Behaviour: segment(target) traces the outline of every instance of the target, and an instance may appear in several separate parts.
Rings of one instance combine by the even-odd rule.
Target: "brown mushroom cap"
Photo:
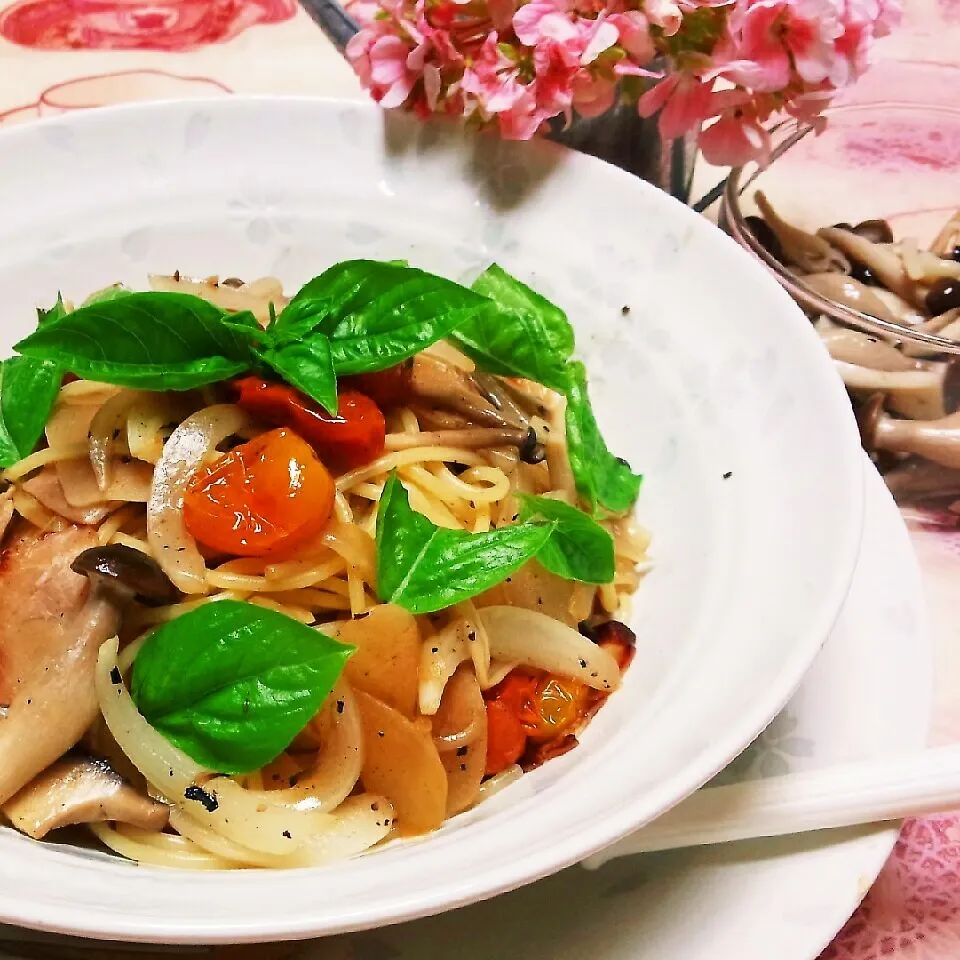
[[[77,556],[70,566],[73,571],[86,576],[97,586],[109,592],[126,598],[132,596],[142,603],[153,606],[158,606],[175,602],[178,597],[177,590],[158,564],[152,558],[138,550],[121,544],[111,544],[85,550]]]
[[[862,445],[866,451],[871,452],[876,449],[876,431],[883,408],[885,397],[883,393],[875,393],[864,403],[857,413],[857,420],[860,431]]]

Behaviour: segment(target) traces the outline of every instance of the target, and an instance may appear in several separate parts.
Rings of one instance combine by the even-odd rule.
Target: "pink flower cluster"
[[[869,65],[873,41],[889,33],[900,17],[899,0],[353,0],[348,9],[362,25],[346,52],[362,83],[383,107],[405,107],[425,116],[434,113],[466,117],[471,124],[496,126],[505,138],[526,139],[536,135],[554,117],[598,116],[624,97],[635,102],[641,116],[657,116],[662,135],[669,140],[699,129],[702,152],[711,163],[734,166],[754,157],[762,160],[769,149],[768,120],[781,113],[813,121],[837,91],[858,78]]]

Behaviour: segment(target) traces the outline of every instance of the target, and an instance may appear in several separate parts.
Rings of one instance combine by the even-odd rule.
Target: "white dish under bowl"
[[[641,589],[632,622],[640,648],[623,686],[593,721],[577,750],[543,767],[421,842],[398,844],[354,861],[310,871],[194,873],[138,867],[104,855],[39,843],[0,829],[0,920],[61,933],[156,942],[233,942],[300,937],[371,927],[437,912],[494,895],[570,865],[655,817],[708,780],[760,732],[798,685],[833,625],[852,578],[862,532],[863,478],[856,431],[843,390],[806,319],[762,267],[703,219],[651,187],[595,160],[544,144],[515,144],[382,114],[372,106],[311,100],[229,99],[108,109],[13,129],[0,135],[0,286],[4,291],[4,348],[31,329],[36,305],[82,295],[116,281],[143,287],[147,272],[280,277],[290,289],[343,258],[400,259],[466,281],[494,259],[564,307],[575,326],[601,424],[611,447],[647,475],[637,512],[655,534],[656,569]]]

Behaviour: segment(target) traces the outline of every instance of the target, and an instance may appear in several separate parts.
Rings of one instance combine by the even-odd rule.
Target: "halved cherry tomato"
[[[201,543],[222,553],[240,556],[289,556],[304,543],[319,533],[328,522],[333,507],[334,484],[330,474],[307,443],[291,430],[277,429],[238,446],[195,474],[185,491],[183,517],[187,531]]]
[[[367,396],[354,390],[342,390],[338,396],[338,413],[334,416],[313,400],[291,386],[254,377],[246,377],[233,382],[238,405],[259,419],[271,425],[292,427],[329,464],[338,470],[348,470],[370,462],[382,454],[384,448],[385,422],[381,409]]]
[[[485,771],[489,776],[500,772],[518,761],[524,752],[527,742],[527,735],[522,723],[510,706],[498,700],[489,700],[486,705],[487,723],[487,750]]]
[[[352,375],[342,378],[339,383],[346,389],[357,390],[374,400],[381,409],[387,409],[401,405],[410,398],[413,367],[412,359],[392,367],[376,372]]]
[[[535,744],[552,744],[569,737],[586,717],[594,703],[593,691],[575,681],[546,673],[534,673],[516,668],[486,694],[488,730],[487,773],[495,773],[518,761],[527,751],[528,739]],[[521,732],[523,738],[518,748],[518,738]]]

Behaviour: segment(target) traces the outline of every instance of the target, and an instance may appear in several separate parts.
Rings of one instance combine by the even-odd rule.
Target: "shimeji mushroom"
[[[860,411],[858,417],[863,445],[869,452],[884,451],[915,454],[946,467],[960,469],[960,411],[938,420],[915,421],[896,419],[883,412],[883,395],[877,395],[869,400]]]
[[[884,479],[890,492],[898,502],[910,499],[923,499],[960,496],[960,471],[919,457],[909,457],[884,474]]]
[[[754,199],[767,224],[775,236],[785,259],[808,273],[820,273],[833,272],[849,274],[850,265],[843,253],[821,236],[807,232],[785,221],[773,208],[762,191],[756,191]]]
[[[18,830],[36,839],[41,839],[51,831],[69,825],[106,821],[127,823],[148,830],[161,830],[168,822],[170,810],[167,806],[140,793],[115,772],[105,759],[68,754],[49,767],[3,805],[3,812]]]
[[[131,548],[116,545],[97,547],[95,529],[71,527],[43,535],[26,532],[8,547],[0,587],[0,804],[6,801],[78,742],[99,713],[93,676],[100,644],[118,632],[123,609],[135,598],[155,603],[171,602],[177,594],[152,559]]]

